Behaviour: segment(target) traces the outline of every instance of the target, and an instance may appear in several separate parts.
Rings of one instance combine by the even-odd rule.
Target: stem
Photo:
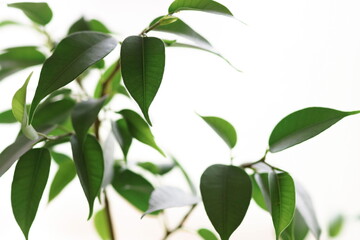
[[[166,18],[171,16],[171,14],[168,14],[161,18],[156,22],[152,25],[144,29],[139,35],[142,36],[146,36],[146,32],[147,33],[154,29],[160,25],[165,18],[166,20]]]
[[[114,240],[116,239],[114,234],[115,232],[114,230],[112,221],[111,216],[109,201],[107,195],[105,188],[104,190],[104,196],[105,208],[107,219],[109,224],[108,226],[110,231],[111,239]]]
[[[264,156],[259,160],[254,162],[246,163],[240,165],[241,168],[251,168],[255,165],[262,162],[262,163],[266,163],[265,164],[272,167],[273,168],[272,166],[265,162],[268,151],[269,152],[268,148],[265,152]]]

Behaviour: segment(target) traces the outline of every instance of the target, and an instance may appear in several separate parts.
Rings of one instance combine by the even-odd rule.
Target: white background
[[[173,153],[183,164],[197,184],[202,172],[211,164],[229,162],[229,150],[221,140],[196,114],[220,116],[231,122],[238,131],[238,143],[234,151],[236,164],[259,159],[267,147],[268,137],[276,123],[287,114],[305,107],[316,106],[330,107],[341,110],[360,110],[360,30],[359,2],[355,0],[304,0],[300,1],[268,0],[237,1],[221,0],[247,26],[231,18],[195,12],[177,14],[185,21],[209,40],[243,72],[237,72],[219,58],[208,53],[192,50],[168,49],[165,74],[162,85],[150,110],[154,126],[153,131],[160,146],[167,151]],[[312,140],[277,154],[269,154],[269,162],[287,170],[307,188],[311,195],[321,224],[325,228],[330,218],[340,212],[347,215],[347,225],[341,239],[358,239],[360,235],[360,223],[356,218],[360,213],[360,138],[359,115],[344,120]],[[54,18],[47,30],[59,41],[66,33],[68,25],[83,15],[102,20],[116,33],[119,40],[139,32],[156,17],[166,13],[171,0],[101,0],[48,1],[54,10]],[[90,221],[86,222],[88,207],[77,178],[52,204],[46,204],[47,189],[30,233],[31,239],[64,239],[69,240],[98,239]],[[135,240],[141,239],[158,240],[162,235],[161,222],[148,216],[140,221],[140,214],[111,191],[110,198],[118,239]],[[231,239],[275,239],[270,216],[252,203],[243,223]],[[24,239],[12,215],[10,200],[10,186],[14,168],[11,168],[0,180],[0,239]],[[42,43],[44,39],[33,31],[20,27],[8,27],[0,29],[0,48],[22,45],[34,45]],[[0,111],[10,108],[12,95],[22,84],[31,68],[0,82]],[[135,144],[130,153],[130,161],[144,160],[165,161],[157,153],[147,147]],[[185,225],[190,232],[202,227],[212,227],[201,205]],[[0,130],[0,149],[4,149],[14,138],[19,125],[1,125]],[[0,4],[0,20],[11,19],[29,23],[19,10],[7,8],[5,4]],[[161,183],[186,187],[178,172],[174,172]],[[138,108],[133,102],[121,97],[113,107],[116,111],[124,107]],[[186,209],[169,210],[168,218],[174,225]],[[179,232],[170,239],[200,239],[188,232]],[[32,96],[40,69],[34,67],[35,73],[31,83],[29,100]],[[96,73],[86,85],[93,86],[97,77]],[[117,51],[108,59],[116,59]],[[322,239],[328,239],[325,229]]]

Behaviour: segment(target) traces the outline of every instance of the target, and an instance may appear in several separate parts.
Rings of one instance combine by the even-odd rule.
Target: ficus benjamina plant
[[[188,206],[189,210],[175,227],[164,226],[164,240],[181,230],[195,208],[202,203],[215,232],[208,229],[195,229],[194,233],[204,240],[228,239],[241,224],[247,212],[251,200],[271,215],[275,234],[268,239],[303,240],[309,234],[320,240],[321,230],[311,200],[305,189],[285,170],[269,164],[266,158],[269,152],[274,154],[313,138],[342,119],[360,113],[356,111],[346,112],[324,107],[310,107],[293,112],[279,121],[269,136],[268,146],[263,157],[247,163],[235,164],[232,157],[227,161],[209,166],[201,176],[199,191],[180,162],[157,144],[151,129],[152,124],[150,107],[161,85],[165,68],[166,49],[174,47],[205,51],[220,57],[231,65],[229,61],[214,49],[210,42],[177,16],[178,11],[195,11],[221,15],[234,18],[232,12],[222,4],[212,0],[174,0],[165,14],[149,22],[139,34],[120,39],[99,20],[81,18],[70,26],[66,36],[56,40],[47,32],[46,26],[52,19],[53,13],[47,3],[17,2],[7,6],[19,10],[19,14],[25,14],[32,23],[30,27],[44,35],[47,40],[45,44],[37,46],[17,46],[1,50],[0,57],[0,79],[5,81],[7,77],[19,71],[27,72],[29,67],[39,66],[39,79],[34,79],[31,71],[13,96],[11,109],[0,113],[0,123],[5,124],[21,123],[16,140],[0,153],[0,177],[12,166],[16,165],[11,188],[11,204],[14,216],[26,239],[30,238],[30,231],[46,186],[50,189],[47,198],[49,202],[56,198],[68,184],[76,178],[80,181],[88,206],[88,220],[92,220],[101,239],[121,239],[121,234],[114,228],[107,188],[112,188],[146,217],[160,217],[168,208]],[[198,116],[215,131],[231,151],[237,143],[236,129],[227,121],[218,116]],[[131,165],[128,156],[133,141],[137,141],[152,148],[167,160],[168,164],[159,164],[152,162],[139,162]],[[190,187],[186,190],[164,185],[154,187],[154,183],[138,172],[140,168],[160,178],[177,167]],[[111,124],[108,134],[113,136],[122,152],[122,160],[114,159],[112,148],[106,148],[106,140],[100,130],[105,121]],[[107,107],[114,101],[116,95],[122,95],[136,102],[138,109],[112,109]],[[92,71],[102,72],[95,89],[87,89],[84,84]],[[185,39],[190,43],[147,36],[155,30]],[[328,234],[334,238],[340,231],[344,218],[337,217],[332,224]],[[26,88],[31,81],[38,83],[31,102]],[[110,63],[106,58],[116,47],[120,48],[117,59]],[[71,146],[72,154],[56,150],[61,143]],[[95,201],[99,201],[103,207],[98,213],[93,211]],[[2,21],[0,26],[15,24],[29,26],[20,22]],[[55,166],[57,173],[49,180],[49,170]],[[80,88],[74,89],[67,85],[74,81]],[[111,118],[101,117],[104,112],[111,113]]]

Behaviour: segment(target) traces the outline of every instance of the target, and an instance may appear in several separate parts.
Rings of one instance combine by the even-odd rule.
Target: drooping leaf
[[[71,25],[71,26],[68,31],[68,34],[71,34],[76,32],[85,31],[92,31],[106,33],[111,33],[109,29],[102,23],[98,20],[94,19],[90,20],[87,20],[83,17],[81,17],[81,18]]]
[[[49,193],[48,202],[51,202],[56,196],[60,194],[63,189],[74,179],[76,175],[76,171],[74,163],[71,158],[63,154],[55,152],[51,152],[52,157],[58,165],[58,169],[51,184]]]
[[[132,142],[132,136],[129,130],[127,123],[125,119],[120,119],[115,122],[112,122],[112,130],[114,135],[122,150],[125,160],[126,160],[128,152]]]
[[[128,128],[129,132],[131,133],[132,137],[145,144],[153,148],[158,151],[158,152],[164,156],[166,156],[165,155],[162,150],[158,147],[154,139],[154,137],[147,123],[142,118],[140,115],[133,111],[128,109],[125,109],[118,112],[122,115],[126,121]]]
[[[111,240],[111,233],[109,228],[109,224],[110,224],[107,217],[106,209],[101,209],[95,214],[94,219],[94,225],[96,230],[98,234],[102,240]]]
[[[156,95],[161,83],[164,71],[165,63],[165,48],[164,44],[160,39],[152,37],[130,36],[125,39],[121,46],[121,70],[125,85],[130,94],[139,106],[147,122],[151,125],[151,123],[148,112],[151,104]]]
[[[284,240],[304,240],[306,237],[309,231],[309,229],[304,220],[301,214],[296,210],[295,213],[294,217],[290,225],[285,229],[281,235],[281,239]]]
[[[256,203],[259,207],[266,211],[268,211],[268,208],[267,208],[265,199],[263,195],[260,187],[258,183],[255,178],[255,175],[250,175],[250,177],[252,184],[252,198]]]
[[[14,216],[26,239],[28,239],[29,231],[35,217],[48,178],[50,167],[50,154],[48,150],[44,148],[34,149],[29,151],[21,157],[16,166],[11,189],[11,200]]]
[[[237,134],[235,128],[227,121],[223,119],[218,117],[208,116],[199,116],[222,138],[229,147],[231,149],[235,147],[237,140]]]
[[[131,171],[127,169],[123,170],[118,167],[115,167],[114,174],[114,178],[112,182],[113,188],[124,198],[131,204],[142,212],[147,211],[148,207],[150,196],[154,189],[151,183],[147,181],[144,177]]]
[[[1,124],[5,124],[16,123],[17,121],[14,116],[11,109],[5,111],[0,113],[0,122]]]
[[[173,163],[171,163],[155,164],[151,162],[140,162],[136,164],[145,170],[146,170],[150,172],[155,175],[164,175],[172,170],[175,166],[175,164]]]
[[[268,173],[260,173],[254,175],[254,178],[261,191],[261,192],[263,199],[260,200],[262,205],[263,209],[270,212],[271,215],[271,200],[270,195],[269,180]],[[264,204],[265,202],[265,206]]]
[[[93,32],[78,32],[70,35],[61,41],[57,46],[52,56],[47,59],[44,64],[41,72],[39,81],[32,103],[30,114],[30,118],[31,120],[35,110],[41,100],[54,91],[64,86],[72,81],[76,78],[90,66],[102,59],[112,51],[117,46],[117,40],[110,36],[105,34]]]
[[[198,235],[202,237],[203,240],[218,240],[217,236],[214,233],[207,229],[203,228],[201,229],[200,229],[197,231]]]
[[[96,138],[88,134],[85,139],[83,145],[75,135],[71,137],[71,143],[74,161],[75,163],[77,174],[89,204],[89,220],[91,216],[93,211],[93,206],[95,198],[97,197],[100,191],[104,172],[104,164],[103,153],[101,147]]]
[[[352,115],[360,113],[360,111],[345,112],[336,110],[334,109],[318,107],[310,107],[294,112],[290,114],[284,118],[276,125],[271,134],[269,140],[270,151],[274,153],[281,151],[288,148],[305,141],[319,134],[330,127],[334,124],[339,121],[343,118]]]
[[[212,0],[175,0],[170,6],[168,10],[169,13],[172,14],[179,11],[189,10],[200,11],[217,14],[230,16],[234,16],[233,15],[228,8],[227,8],[221,4]]]
[[[218,165],[213,165],[206,169],[201,177],[200,188],[202,197],[206,212],[212,224],[221,237],[222,240],[228,240],[233,232],[238,228],[246,214],[251,199],[252,191],[252,187],[250,178],[244,170],[238,167],[216,164]]]
[[[194,184],[192,180],[187,172],[180,162],[173,156],[171,156],[171,159],[174,163],[176,167],[180,170],[186,181],[193,195],[197,195],[197,189]]]
[[[51,20],[53,15],[51,10],[47,3],[43,2],[35,3],[37,2],[20,2],[16,3],[8,4],[8,6],[22,10],[25,15],[31,20],[36,23],[42,25],[47,25]]]
[[[344,216],[339,214],[331,220],[328,226],[328,233],[331,238],[334,238],[340,235],[344,225],[345,220]]]

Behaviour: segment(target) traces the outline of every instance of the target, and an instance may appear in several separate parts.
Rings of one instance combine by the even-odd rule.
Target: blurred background
[[[206,38],[242,72],[237,72],[221,59],[209,53],[188,49],[173,48],[167,49],[165,74],[159,92],[150,109],[153,123],[153,131],[159,146],[176,156],[189,172],[197,186],[201,175],[208,166],[216,163],[229,164],[229,154],[227,146],[196,114],[222,117],[232,123],[238,131],[238,143],[233,152],[236,164],[258,160],[267,148],[268,137],[277,122],[291,112],[310,106],[322,106],[346,111],[360,109],[360,30],[359,0],[305,0],[299,1],[269,0],[236,1],[220,0],[240,20],[198,12],[184,12],[177,15]],[[360,116],[353,116],[343,120],[315,138],[279,153],[267,155],[269,162],[287,171],[307,189],[311,196],[320,222],[324,228],[322,239],[328,239],[326,231],[327,222],[340,212],[346,216],[346,225],[340,239],[360,239]],[[73,0],[47,1],[55,14],[47,29],[56,40],[62,39],[66,34],[68,27],[81,16],[99,19],[117,34],[119,41],[130,35],[136,35],[155,18],[166,13],[171,0]],[[57,199],[47,205],[47,188],[30,233],[30,239],[74,240],[83,239],[93,240],[98,239],[91,221],[87,221],[88,207],[79,182],[76,178]],[[111,190],[110,199],[118,239],[135,240],[141,239],[158,240],[163,234],[162,222],[150,216],[140,220],[141,214]],[[270,215],[263,211],[252,202],[246,217],[231,239],[275,239]],[[10,192],[14,166],[0,180],[0,239],[24,239],[11,213]],[[0,29],[0,49],[14,46],[43,44],[45,40],[41,35],[28,28],[17,26],[8,26]],[[0,82],[0,111],[10,109],[12,97],[32,69],[27,69]],[[202,227],[212,228],[201,204],[186,223],[187,230],[173,235],[170,239],[200,239],[191,233]],[[129,152],[129,161],[165,161],[155,150],[136,143]],[[0,1],[0,21],[9,19],[31,24],[19,10],[7,8],[6,4],[14,1]],[[0,125],[0,151],[10,144],[16,136],[19,125]],[[188,191],[180,172],[174,171],[159,184],[179,186]],[[167,210],[167,217],[170,223],[175,226],[187,208]],[[115,111],[125,107],[139,110],[135,104],[124,97],[119,97],[112,107]],[[40,68],[34,68],[34,76],[30,84],[28,101],[32,98]],[[91,80],[85,83],[89,88],[93,87],[99,75],[93,74]],[[108,59],[108,64],[119,55],[119,48]],[[61,150],[70,151],[70,146],[64,145]],[[106,125],[103,131],[106,136]]]

